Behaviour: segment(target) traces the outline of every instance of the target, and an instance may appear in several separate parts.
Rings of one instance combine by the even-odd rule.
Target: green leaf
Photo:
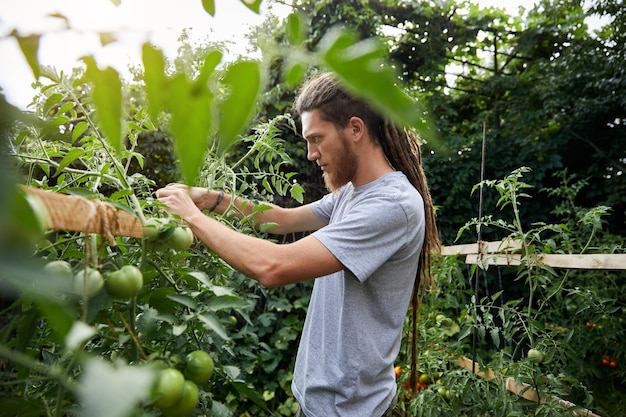
[[[229,287],[219,286],[211,286],[211,291],[217,296],[221,296],[225,295],[236,296],[236,294],[233,290],[233,289]]]
[[[258,14],[260,13],[260,8],[262,1],[263,0],[241,0],[242,4],[243,4],[248,8]]]
[[[190,297],[185,295],[175,294],[170,294],[166,297],[180,304],[192,309],[196,309],[198,305],[194,299]]]
[[[73,143],[87,128],[88,126],[87,122],[81,121],[73,128],[71,138]]]
[[[492,328],[490,331],[490,336],[492,341],[495,346],[500,346],[501,341],[500,334],[500,329],[496,328]]]
[[[95,199],[99,198],[99,194],[91,190],[84,188],[72,187],[74,188],[69,188],[66,190],[68,194],[83,197],[89,199]]]
[[[220,153],[226,151],[230,146],[236,142],[236,136],[244,129],[251,118],[256,105],[256,100],[261,88],[261,74],[260,63],[255,61],[242,61],[234,64],[229,67],[224,77],[223,82],[229,90],[224,100],[220,103],[219,148]]]
[[[69,102],[67,102],[63,105],[61,107],[58,111],[59,114],[63,114],[67,112],[75,106],[75,103],[71,101]]]
[[[110,195],[109,199],[115,201],[122,199],[124,197],[129,196],[134,194],[134,190],[130,189],[122,189],[124,190],[119,190],[115,192]]]
[[[198,76],[196,80],[196,88],[206,88],[207,83],[210,77],[214,72],[216,68],[219,64],[223,57],[223,53],[218,50],[212,50],[204,57],[204,61]]]
[[[304,188],[298,184],[294,184],[291,186],[290,193],[291,197],[300,203],[304,202],[303,201],[304,193]]]
[[[204,157],[208,147],[212,123],[212,114],[213,95],[207,86],[200,87],[186,78],[183,74],[179,74],[171,80],[171,98],[170,103],[171,121],[170,130],[174,138],[175,148],[186,183],[190,185],[194,182],[204,161]]]
[[[43,105],[43,113],[50,115],[51,110],[65,97],[62,94],[58,93],[54,93],[47,97]]]
[[[237,381],[231,381],[231,385],[241,394],[255,403],[256,405],[269,412],[269,410],[262,397],[258,393],[243,382]]]
[[[58,176],[61,172],[75,160],[80,157],[84,154],[84,150],[81,148],[72,148],[64,157],[57,168],[54,177]]]
[[[209,278],[206,273],[198,271],[192,271],[186,274],[186,278],[189,278],[194,279],[201,283],[206,287],[211,287],[211,283]]]
[[[286,24],[286,33],[288,41],[293,45],[299,45],[303,43],[306,39],[306,33],[307,29],[302,16],[298,13],[292,13],[287,17]]]
[[[424,139],[434,139],[434,133],[430,130],[426,111],[422,103],[416,101],[405,93],[398,84],[398,73],[384,60],[387,56],[387,48],[377,39],[372,38],[357,42],[355,34],[338,28],[329,31],[320,42],[320,55],[323,61],[339,78],[346,87],[354,94],[366,100],[383,114],[389,117],[397,123],[403,126],[416,128]]]
[[[264,233],[268,232],[272,229],[278,226],[278,223],[272,222],[267,222],[260,224],[259,229],[260,233]]]
[[[103,70],[99,69],[93,57],[89,56],[83,58],[87,66],[85,77],[93,83],[92,97],[96,110],[101,128],[111,146],[118,152],[122,149],[122,84],[118,73],[113,67],[108,67]]]
[[[38,79],[41,73],[39,64],[38,55],[39,44],[41,35],[37,34],[32,34],[24,37],[20,36],[15,36],[18,42],[18,44],[32,71],[35,78]]]
[[[156,99],[159,103],[159,108],[167,107],[171,114],[170,132],[174,138],[175,149],[180,161],[180,166],[187,184],[193,183],[203,162],[208,146],[213,124],[212,108],[214,97],[208,85],[208,80],[221,60],[223,55],[220,51],[211,51],[206,57],[196,81],[189,80],[185,75],[181,73],[168,80],[158,79],[162,73],[158,71],[151,75],[154,85],[153,97],[162,94],[157,90],[163,90],[163,85],[167,84],[169,93],[165,98],[161,96]],[[149,57],[153,53],[148,50],[143,53]]]
[[[308,67],[307,63],[299,59],[298,55],[294,55],[286,58],[283,73],[283,77],[286,83],[292,86],[296,86],[300,84],[304,78]]]
[[[202,0],[202,5],[205,10],[209,15],[214,16],[215,14],[215,5],[213,0]]]
[[[209,299],[204,305],[207,311],[215,311],[235,309],[240,309],[249,305],[249,303],[238,296],[217,296]]]
[[[224,340],[231,340],[227,333],[225,329],[218,318],[215,315],[208,313],[198,315],[198,319],[203,322],[206,328],[213,331]]]
[[[144,67],[144,79],[146,86],[146,92],[148,99],[148,109],[150,117],[153,121],[157,119],[159,112],[164,108],[168,98],[169,90],[168,81],[165,72],[165,59],[161,51],[148,43],[144,43],[142,47],[142,59]]]

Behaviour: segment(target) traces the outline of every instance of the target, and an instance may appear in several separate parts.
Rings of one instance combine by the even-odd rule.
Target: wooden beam
[[[522,247],[522,243],[518,240],[507,239],[503,241],[482,241],[478,243],[465,244],[449,246],[444,246],[441,251],[442,255],[454,255],[503,252],[512,252],[520,250]]]
[[[140,238],[144,235],[141,221],[138,217],[119,209],[108,203],[97,200],[89,200],[82,197],[52,192],[34,187],[24,187],[25,191],[38,199],[45,205],[47,213],[47,226],[51,229],[103,234],[109,236],[124,236]]]
[[[626,254],[539,254],[532,260],[532,264],[550,266],[556,268],[583,269],[626,270]],[[491,265],[518,266],[521,262],[521,254],[467,254],[465,263],[470,264],[475,264],[484,263]]]

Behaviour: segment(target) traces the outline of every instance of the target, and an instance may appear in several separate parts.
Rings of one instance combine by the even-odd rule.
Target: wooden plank
[[[503,241],[482,241],[478,243],[465,244],[449,246],[444,246],[441,251],[442,255],[453,255],[472,254],[485,253],[508,252],[513,252],[521,249],[522,245],[521,241],[517,240],[508,239]]]
[[[490,265],[511,266],[515,266],[520,265],[521,261],[521,255],[517,254],[504,255],[502,254],[488,254],[484,255],[478,254],[467,254],[465,261],[466,264],[483,264]]]
[[[544,254],[542,255],[537,255],[533,262],[538,265],[545,265],[557,268],[584,269],[626,270],[626,254]],[[485,263],[489,265],[514,266],[520,265],[521,261],[521,254],[489,254],[485,255],[473,254],[467,254],[465,262],[468,264],[474,264]]]
[[[503,382],[505,387],[508,391],[518,395],[530,401],[539,402],[540,398],[536,390],[529,384],[516,382],[513,377],[503,377]],[[464,368],[483,378],[490,380],[498,378],[498,376],[490,369],[480,369],[480,366],[467,357],[462,357],[457,360],[457,366]],[[581,408],[573,411],[574,415],[590,417],[602,417],[589,410]],[[576,407],[575,404],[557,397],[551,397],[551,399],[568,408]],[[541,401],[546,401],[542,399]]]
[[[542,256],[541,261],[547,265],[558,268],[596,269],[622,270],[626,270],[626,254],[546,254]]]
[[[48,216],[48,228],[58,230],[77,231],[102,234],[106,236],[124,236],[141,238],[143,234],[141,220],[137,217],[116,208],[110,204],[99,200],[89,200],[82,197],[58,193],[31,187],[24,187],[27,193],[37,198],[45,205]]]

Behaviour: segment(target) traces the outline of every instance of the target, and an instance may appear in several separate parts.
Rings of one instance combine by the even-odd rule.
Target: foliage
[[[620,42],[624,21],[619,1],[599,1],[588,8],[611,21],[593,34],[587,26],[588,13],[581,1],[541,1],[533,8],[512,16],[503,9],[481,7],[462,1],[428,2],[395,2],[382,0],[365,2],[341,2],[328,0],[320,2],[300,1],[296,3],[311,18],[310,47],[314,48],[321,44],[319,37],[344,17],[345,24],[364,37],[376,35],[385,42],[404,83],[409,86],[409,93],[427,101],[431,125],[437,134],[423,135],[428,141],[424,147],[424,163],[433,198],[439,209],[439,225],[444,243],[453,244],[457,231],[467,219],[467,213],[479,214],[478,196],[470,196],[471,187],[481,179],[481,158],[485,157],[485,177],[500,178],[520,166],[532,167],[533,177],[527,180],[537,189],[557,186],[552,175],[566,167],[594,184],[578,196],[583,205],[599,204],[612,207],[613,215],[608,220],[613,231],[623,234],[626,209],[624,198],[624,108],[624,42]],[[550,212],[557,202],[544,196],[523,205],[524,218],[534,221],[555,221]]]
[[[490,226],[505,230],[505,236],[523,241],[519,268],[488,266],[489,254],[484,255],[483,262],[468,268],[456,255],[442,258],[436,268],[437,289],[424,296],[420,326],[420,371],[431,376],[431,384],[414,398],[407,396],[402,407],[415,416],[500,415],[533,416],[572,415],[575,410],[558,401],[562,399],[605,416],[622,415],[626,409],[626,400],[623,395],[626,373],[622,365],[623,361],[626,305],[621,281],[624,271],[560,270],[536,263],[535,256],[545,253],[624,253],[624,239],[606,232],[605,207],[585,208],[572,205],[576,196],[586,185],[561,172],[562,185],[549,191],[558,196],[561,203],[557,215],[563,222],[556,224],[539,223],[527,230],[521,227],[520,209],[529,196],[530,187],[523,181],[529,170],[521,167],[502,179],[485,181],[484,186],[496,190],[499,197],[498,206],[512,212],[512,223],[490,215],[470,220],[460,233],[468,233],[474,228]],[[505,390],[505,381],[510,377],[535,389],[543,401],[539,406]],[[459,356],[476,360],[480,371],[490,368],[496,376],[491,380],[476,376],[456,364]],[[545,360],[535,361],[526,355],[531,348],[544,352]],[[399,380],[400,386],[408,393],[403,385],[408,379],[405,372]],[[616,363],[614,368],[602,362],[608,358]]]
[[[570,411],[555,399],[562,398],[606,416],[624,415],[624,313],[623,272],[556,270],[533,262],[540,253],[623,253],[623,139],[623,13],[618,1],[603,0],[594,5],[594,12],[613,18],[595,37],[587,32],[579,1],[546,2],[515,18],[498,9],[483,10],[463,2],[293,1],[297,12],[283,22],[269,21],[269,36],[259,36],[265,58],[223,63],[220,44],[192,47],[184,42],[173,65],[155,45],[144,45],[144,68],[136,70],[134,83],[127,83],[111,68],[101,68],[88,56],[84,67],[68,75],[37,65],[39,36],[16,37],[34,73],[49,80],[34,101],[31,113],[22,113],[0,99],[0,280],[2,300],[0,343],[3,415],[158,416],[150,390],[156,371],[169,366],[184,371],[186,354],[199,349],[211,353],[216,371],[209,382],[201,385],[195,416],[293,416],[297,406],[290,390],[297,341],[309,298],[310,284],[267,290],[231,269],[200,243],[183,252],[157,247],[146,240],[49,230],[42,235],[34,208],[16,183],[102,200],[143,219],[162,218],[168,235],[176,224],[153,199],[154,188],[176,181],[223,189],[252,199],[256,210],[266,210],[263,200],[296,205],[322,194],[319,172],[306,161],[296,122],[289,114],[293,91],[305,75],[323,68],[336,71],[346,85],[382,106],[389,116],[419,130],[429,141],[424,148],[424,161],[445,242],[475,240],[472,231],[480,229],[483,238],[513,236],[525,242],[520,268],[468,267],[455,257],[443,257],[435,270],[438,288],[424,297],[420,324],[420,371],[428,376],[428,387],[412,397],[406,388],[407,371],[399,373],[400,408],[415,416],[566,415]],[[132,264],[143,270],[144,285],[138,297],[122,301],[102,292],[91,298],[73,293],[71,279],[42,269],[49,260],[69,260],[75,274],[89,266],[107,273]],[[506,376],[533,386],[546,401],[536,405],[504,389]],[[227,215],[218,219],[238,231],[277,241],[278,237],[256,231],[251,217],[238,221]],[[457,366],[462,355],[497,373],[491,382]],[[487,140],[486,179],[478,185],[483,131]],[[489,215],[467,221],[477,211],[477,193],[484,192],[483,204]],[[544,351],[546,359],[538,364],[525,356],[530,348]],[[201,2],[209,14],[216,13],[213,1]],[[243,2],[255,12],[262,1]],[[397,364],[406,370],[408,358],[400,357]]]

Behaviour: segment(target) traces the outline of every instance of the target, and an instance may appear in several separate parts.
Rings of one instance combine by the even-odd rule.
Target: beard
[[[333,172],[324,172],[323,177],[326,187],[330,192],[334,192],[346,184],[354,178],[357,168],[357,157],[350,149],[348,145],[346,136],[343,134],[339,134],[340,146],[337,154],[333,159]]]

